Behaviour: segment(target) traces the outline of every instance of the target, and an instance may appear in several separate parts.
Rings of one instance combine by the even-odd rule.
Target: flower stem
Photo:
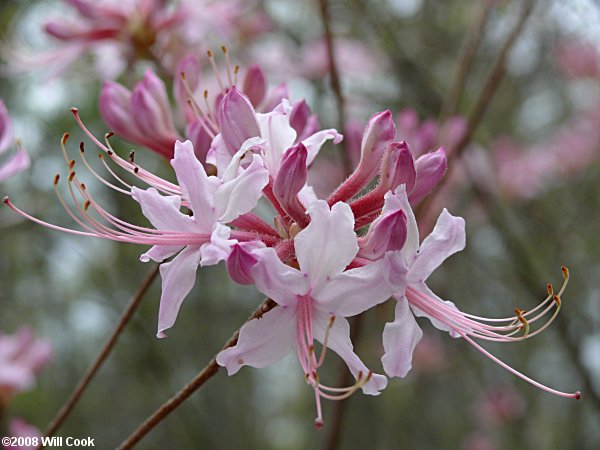
[[[215,355],[203,369],[187,384],[176,394],[161,406],[145,421],[118,447],[118,450],[127,450],[132,448],[168,415],[178,407],[207,381],[217,373],[220,367],[217,363]],[[260,317],[267,312],[275,307],[276,303],[267,298],[263,302],[248,319],[247,321]],[[239,335],[239,329],[232,334],[221,350],[234,346],[237,342]]]
[[[122,314],[114,330],[96,358],[89,367],[70,396],[50,423],[44,435],[47,436],[53,436],[70,414],[78,402],[80,398],[114,347],[119,337],[137,309],[143,297],[148,290],[155,279],[159,271],[159,265],[155,265],[148,273],[127,307]],[[41,444],[39,448],[44,448]]]

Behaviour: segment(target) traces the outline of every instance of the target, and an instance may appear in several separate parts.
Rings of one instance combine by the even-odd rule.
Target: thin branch
[[[144,422],[118,447],[118,450],[127,450],[132,448],[147,434],[165,418],[211,378],[217,373],[220,367],[217,363],[216,354],[203,369],[186,385],[175,395],[160,407]],[[267,298],[254,312],[246,321],[259,318],[264,314],[275,307],[276,303]],[[223,346],[221,351],[236,345],[239,335],[239,328]]]
[[[444,102],[440,116],[439,122],[442,123],[451,116],[456,113],[459,101],[465,86],[467,77],[477,50],[482,39],[486,23],[494,5],[494,1],[482,1],[479,6],[477,13],[472,23],[462,48],[459,55],[455,71],[454,80],[452,87]]]
[[[123,312],[117,324],[110,337],[103,347],[96,359],[92,363],[87,370],[68,399],[58,412],[51,422],[46,431],[44,436],[53,436],[72,411],[82,395],[106,359],[110,354],[122,332],[131,319],[138,307],[143,297],[155,279],[159,271],[159,266],[155,265],[148,273],[127,307]],[[43,448],[42,444],[39,448]]]
[[[338,131],[343,133],[346,121],[345,108],[345,99],[342,90],[340,76],[336,59],[332,33],[330,23],[329,6],[327,0],[319,0],[322,23],[324,30],[331,84],[336,100],[338,116]],[[345,172],[348,176],[352,171],[352,164],[349,156],[346,150],[346,146],[343,140],[341,146],[342,156]]]
[[[460,156],[470,141],[475,130],[480,123],[504,75],[505,64],[509,54],[514,44],[521,33],[527,20],[532,12],[535,0],[525,0],[524,2],[517,22],[511,31],[495,61],[476,102],[469,116],[466,130],[457,144],[448,150],[448,158],[455,158]]]

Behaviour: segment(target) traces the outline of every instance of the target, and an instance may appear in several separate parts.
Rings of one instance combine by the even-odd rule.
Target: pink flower
[[[474,341],[475,338],[498,342],[516,342],[535,336],[549,326],[559,312],[561,305],[561,297],[568,281],[568,270],[563,267],[564,282],[559,292],[555,294],[552,286],[548,284],[548,296],[537,306],[526,312],[516,308],[514,316],[501,319],[491,319],[460,312],[452,302],[442,300],[429,289],[425,282],[432,272],[451,255],[463,249],[465,245],[464,219],[450,215],[445,208],[430,235],[420,245],[416,220],[409,203],[404,186],[400,186],[394,193],[386,195],[386,208],[403,210],[407,218],[407,233],[406,242],[401,251],[393,254],[398,258],[397,264],[405,270],[404,287],[394,294],[397,301],[396,308],[396,316],[394,322],[386,324],[383,335],[383,341],[385,353],[381,360],[388,376],[405,377],[411,367],[412,352],[423,335],[413,316],[427,317],[436,328],[449,332],[452,337],[462,337],[479,351],[504,368],[524,380],[546,391],[563,397],[580,398],[580,393],[566,393],[549,388],[522,374],[498,359]],[[551,312],[551,318],[534,331],[532,325],[544,318]]]
[[[298,268],[283,264],[273,249],[261,248],[251,252],[258,260],[250,270],[257,288],[280,305],[259,319],[252,320],[242,327],[237,345],[218,353],[217,360],[233,376],[244,364],[259,368],[270,365],[284,357],[295,347],[308,384],[314,389],[317,401],[317,426],[322,425],[320,398],[334,399],[346,396],[360,387],[366,394],[377,395],[388,383],[384,376],[374,374],[364,365],[353,351],[347,317],[356,315],[386,300],[393,290],[389,277],[393,270],[387,257],[354,269],[345,270],[354,259],[359,249],[351,210],[346,203],[337,203],[330,209],[324,200],[312,203],[308,209],[311,219],[311,223],[294,237],[294,245]],[[322,363],[326,348],[332,349],[344,360],[357,381],[356,385],[345,389],[333,389],[321,384],[316,372]],[[317,358],[314,345],[315,338],[324,346],[321,356]]]
[[[30,163],[29,155],[20,145],[17,141],[17,150],[10,158],[0,165],[0,182],[1,182],[29,167]],[[0,155],[4,153],[9,149],[13,142],[13,137],[12,122],[9,116],[5,104],[0,99]]]
[[[11,437],[32,438],[41,438],[42,434],[40,430],[36,427],[27,423],[23,419],[19,418],[12,418],[9,423],[9,433]],[[29,446],[3,446],[7,450],[34,450],[38,448],[38,445],[33,445]]]
[[[33,330],[27,327],[22,327],[13,335],[0,335],[0,396],[11,396],[16,393],[31,389],[34,385],[36,376],[50,359],[52,352],[51,344],[47,341],[42,339],[36,339]]]

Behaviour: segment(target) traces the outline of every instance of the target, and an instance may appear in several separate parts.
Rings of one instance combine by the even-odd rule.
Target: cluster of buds
[[[102,111],[108,122],[126,138],[146,146],[171,159],[177,183],[162,178],[138,165],[133,157],[121,158],[110,144],[111,132],[100,141],[85,127],[76,108],[72,110],[77,123],[101,151],[100,159],[110,179],[106,179],[91,166],[82,142],[79,150],[84,166],[105,185],[134,199],[153,226],[147,227],[126,222],[103,208],[76,174],[76,162],[67,155],[68,134],[63,137],[61,146],[68,169],[67,184],[70,201],[65,200],[55,176],[56,193],[66,212],[82,229],[75,230],[44,222],[18,209],[7,197],[4,202],[17,213],[51,228],[79,235],[150,246],[139,259],[161,262],[162,291],[157,330],[159,338],[174,325],[181,305],[195,284],[197,267],[225,263],[231,278],[237,283],[253,285],[276,304],[259,319],[251,320],[241,328],[237,344],[219,353],[216,360],[232,375],[245,365],[260,368],[276,362],[295,349],[306,380],[314,392],[317,406],[316,426],[323,426],[321,399],[341,400],[359,390],[374,396],[387,386],[387,376],[371,372],[354,352],[347,317],[357,315],[393,297],[395,304],[395,319],[383,327],[383,369],[388,376],[405,377],[411,368],[413,350],[423,335],[414,317],[427,317],[435,327],[462,338],[497,363],[527,381],[557,395],[578,398],[580,393],[563,393],[544,386],[511,368],[481,347],[475,339],[505,342],[521,341],[543,331],[557,315],[569,273],[563,267],[564,283],[558,292],[548,285],[548,296],[537,307],[497,320],[464,313],[451,302],[440,299],[424,284],[431,273],[451,255],[465,248],[465,221],[443,210],[431,234],[421,242],[413,209],[439,182],[447,167],[443,148],[416,157],[407,142],[396,140],[397,130],[390,110],[372,115],[360,139],[360,159],[354,171],[326,198],[319,198],[307,181],[310,168],[326,140],[338,144],[343,136],[333,129],[320,130],[304,101],[293,104],[285,97],[269,107],[261,71],[251,67],[240,90],[235,86],[237,70],[227,70],[229,86],[222,82],[212,107],[201,108],[194,96],[199,78],[186,69],[175,86],[176,98],[186,98],[182,112],[189,125],[199,121],[207,147],[197,150],[198,141],[179,141],[162,82],[149,72],[132,94],[115,84],[105,85]],[[332,387],[322,384],[318,373],[329,348],[343,359],[356,380],[350,387]],[[272,204],[272,216],[262,218],[255,209],[260,200]],[[114,166],[148,187],[142,188],[129,184]],[[317,352],[314,341],[320,342],[321,350]],[[257,104],[267,109],[257,113]],[[195,66],[189,59],[185,67]]]

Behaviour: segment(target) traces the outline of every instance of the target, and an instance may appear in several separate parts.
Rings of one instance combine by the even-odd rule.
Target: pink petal
[[[369,370],[354,352],[352,343],[350,337],[350,328],[347,320],[337,315],[334,322],[329,332],[327,346],[342,358],[355,378],[357,378],[361,372],[363,381],[368,376]],[[330,314],[319,310],[315,308],[313,311],[313,326],[316,339],[323,343],[328,325],[329,327]],[[387,379],[384,375],[372,374],[370,380],[363,385],[362,389],[365,394],[372,395],[378,395],[387,385]]]
[[[328,279],[340,274],[353,259],[358,251],[357,237],[354,231],[354,220],[350,205],[339,201],[330,210],[326,201],[320,200],[307,207],[311,218],[311,223],[295,237],[294,241],[297,258],[301,270],[310,277],[312,288],[318,288]]]
[[[161,338],[166,336],[163,331],[172,327],[176,320],[181,305],[184,299],[194,286],[196,277],[196,273],[200,260],[200,251],[199,246],[188,246],[171,261],[160,266],[160,270],[162,281],[162,293],[160,302],[157,337]]]
[[[402,296],[397,298],[394,321],[385,325],[383,336],[384,354],[382,358],[382,364],[387,375],[391,377],[405,377],[412,367],[412,357],[415,347],[421,339],[423,334],[414,317],[409,307],[406,297]]]
[[[328,129],[317,132],[301,141],[306,147],[308,152],[307,165],[311,165],[315,158],[326,141],[332,140],[334,144],[338,144],[343,140],[343,136],[334,129]]]
[[[12,122],[8,114],[5,104],[0,99],[0,154],[4,153],[11,145],[13,140]]]
[[[309,288],[308,278],[299,271],[283,263],[278,257],[274,249],[270,248],[263,248],[254,251],[254,255],[259,258],[258,262],[253,267],[251,271],[254,282],[258,290],[282,306],[290,306],[297,304],[297,296],[306,294]]]
[[[193,219],[190,217],[181,213],[179,209],[180,205],[180,196],[163,196],[154,188],[148,188],[146,191],[133,186],[132,191],[132,196],[140,205],[144,214],[156,229],[166,231],[176,231],[197,232],[197,227],[195,227]]]
[[[241,328],[239,338],[236,345],[220,352],[217,356],[217,363],[227,369],[229,375],[236,374],[243,365],[247,365],[257,368],[266,367],[280,360],[294,348],[296,332],[296,308],[292,306],[278,306],[264,314],[261,318],[249,321]]]
[[[253,137],[260,136],[259,128],[254,109],[247,97],[234,87],[224,96],[218,110],[218,121],[224,143],[231,154],[237,152],[246,140]]]
[[[30,159],[27,153],[24,149],[18,149],[0,168],[0,182],[1,182],[26,169],[30,164]]]
[[[420,247],[419,252],[410,268],[409,279],[412,281],[425,281],[433,271],[443,263],[443,261],[453,254],[464,249],[466,240],[464,219],[453,216],[444,208],[432,232],[423,242]]]
[[[415,316],[428,318],[431,322],[433,326],[442,331],[445,331],[449,333],[451,337],[456,338],[460,336],[455,330],[451,323],[451,321],[444,312],[440,312],[438,318],[424,312],[412,304],[409,305]],[[425,283],[420,283],[412,286],[412,287],[421,292],[430,298],[432,302],[436,302],[445,303],[445,304],[460,313],[460,311],[453,302],[441,299],[427,287]]]
[[[258,65],[254,64],[248,68],[247,72],[244,79],[242,91],[247,96],[254,107],[258,107],[262,102],[265,97],[267,86],[265,77],[263,72]]]
[[[441,148],[434,152],[428,153],[418,158],[415,163],[416,173],[416,182],[409,195],[410,204],[416,204],[432,191],[439,182],[445,173],[447,168],[447,160],[444,150]]]
[[[201,257],[201,266],[217,265],[220,261],[227,259],[231,251],[232,246],[238,242],[235,240],[230,240],[229,238],[231,230],[227,226],[217,223],[213,232],[211,235],[211,241],[202,245],[200,249]]]
[[[183,246],[167,245],[154,245],[146,252],[140,256],[140,261],[144,262],[148,262],[151,260],[158,262],[161,262],[177,253],[185,247]]]
[[[275,177],[279,168],[281,158],[284,152],[294,144],[297,136],[295,130],[289,125],[289,115],[279,112],[274,112],[266,114],[258,114],[257,117],[260,129],[260,135],[266,142],[264,158],[265,165],[269,171],[271,176]]]

